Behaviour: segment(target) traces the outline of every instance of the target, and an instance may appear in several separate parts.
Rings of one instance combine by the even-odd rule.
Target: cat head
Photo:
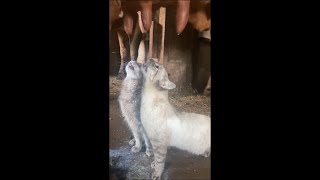
[[[125,71],[126,69],[126,78],[133,79],[140,79],[142,78],[141,67],[140,69],[141,65],[136,61],[132,60],[131,61],[130,60],[126,66]]]
[[[175,84],[168,79],[168,74],[163,65],[156,63],[153,59],[149,59],[146,63],[142,65],[141,69],[144,79],[145,82],[150,83],[158,87],[168,90],[174,89],[176,86]]]

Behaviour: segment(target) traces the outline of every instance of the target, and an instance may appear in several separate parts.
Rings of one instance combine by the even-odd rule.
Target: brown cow
[[[132,35],[133,31],[134,21],[136,12],[141,11],[141,13],[143,28],[147,31],[149,31],[151,25],[152,19],[152,12],[160,7],[175,6],[177,10],[176,13],[176,30],[177,34],[181,34],[188,22],[197,30],[200,31],[206,30],[210,28],[210,0],[122,0],[121,7],[123,11],[124,15],[124,26],[125,30],[128,35]]]
[[[138,48],[143,36],[143,33],[149,31],[151,25],[152,19],[152,12],[161,7],[173,6],[176,7],[176,33],[179,35],[183,31],[185,27],[188,22],[192,25],[193,28],[200,32],[208,30],[211,26],[210,7],[210,0],[122,0],[120,3],[120,0],[110,0],[110,22],[109,27],[111,30],[111,24],[118,18],[121,13],[121,9],[123,12],[123,18],[124,30],[129,36],[124,38],[124,34],[118,34],[119,38],[120,49],[121,55],[121,64],[119,72],[119,75],[123,76],[124,74],[123,70],[124,62],[129,54],[125,54],[124,52],[128,52],[127,48],[126,48],[124,39],[129,39],[130,47],[129,51],[130,53],[130,59],[137,59]],[[138,16],[136,12],[141,11],[140,20],[138,20]]]
[[[109,14],[109,31],[111,31],[112,25],[113,22],[121,17],[122,13],[121,15],[121,0],[109,0],[109,11],[110,9]]]

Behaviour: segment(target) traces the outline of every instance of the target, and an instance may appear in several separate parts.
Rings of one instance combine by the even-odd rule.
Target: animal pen
[[[146,156],[143,148],[140,153],[133,154],[130,150],[129,140],[133,137],[127,125],[123,120],[119,107],[118,98],[123,77],[118,76],[119,70],[123,64],[133,58],[143,63],[150,58],[155,59],[158,63],[163,64],[169,75],[169,79],[177,85],[176,89],[169,91],[169,99],[171,104],[179,111],[192,112],[207,115],[211,117],[211,100],[210,96],[211,82],[211,39],[210,30],[200,32],[196,30],[188,23],[182,33],[177,35],[175,28],[175,18],[176,8],[170,6],[157,9],[154,13],[150,29],[147,33],[143,33],[137,43],[139,47],[134,47],[138,53],[132,57],[132,48],[129,43],[136,39],[124,39],[119,38],[119,34],[125,35],[125,31],[122,25],[114,28],[110,31],[110,65],[109,88],[109,138],[109,155],[110,159],[109,166],[110,179],[149,179],[152,171],[150,165],[153,159]],[[210,179],[210,169],[211,159],[205,157],[193,155],[185,151],[170,147],[168,151],[163,178],[166,179]],[[139,29],[137,24],[135,29]],[[145,52],[144,56],[140,52]],[[126,51],[125,53],[120,51]]]
[[[179,35],[176,34],[175,29],[175,8],[166,8],[160,7],[155,13],[149,32],[144,34],[137,38],[138,35],[134,34],[131,40],[133,45],[128,45],[130,41],[126,36],[124,30],[122,29],[118,31],[111,31],[110,36],[110,71],[113,75],[119,72],[121,59],[122,61],[127,62],[131,59],[138,59],[138,62],[144,63],[147,59],[152,58],[165,66],[172,81],[179,87],[190,85],[200,93],[210,93],[210,89],[206,90],[211,73],[211,30],[205,31],[200,33],[193,28],[190,24],[187,24],[183,32]],[[140,51],[143,46],[140,44],[144,45],[145,56],[140,60],[138,50]],[[124,39],[122,44],[118,38],[118,34],[121,33]],[[136,31],[140,31],[138,25],[135,26]],[[122,56],[120,51],[126,51]]]

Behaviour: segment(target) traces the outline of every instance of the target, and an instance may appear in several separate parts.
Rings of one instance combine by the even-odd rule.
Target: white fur
[[[150,139],[163,136],[169,146],[173,146],[190,152],[199,155],[209,151],[210,152],[211,145],[210,134],[210,128],[211,118],[207,116],[199,114],[182,112],[184,113],[178,113],[169,102],[168,97],[168,91],[157,86],[157,81],[161,81],[161,77],[153,76],[154,72],[149,69],[147,74],[144,68],[142,71],[144,75],[144,82],[142,90],[141,113],[141,121]],[[165,76],[167,72],[156,72],[162,74],[161,76]],[[167,79],[166,83],[172,83]]]

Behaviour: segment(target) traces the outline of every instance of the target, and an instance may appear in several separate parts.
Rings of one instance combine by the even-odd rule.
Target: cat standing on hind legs
[[[141,121],[152,144],[154,156],[154,160],[150,166],[155,169],[152,175],[152,179],[161,179],[161,176],[164,169],[168,146],[173,146],[197,155],[203,155],[207,158],[210,154],[211,148],[211,135],[210,130],[211,118],[207,116],[199,114],[182,112],[182,113],[177,112],[168,100],[168,90],[174,89],[177,86],[168,79],[168,74],[163,66],[156,63],[151,59],[146,65],[145,63],[141,69],[143,76],[143,81],[141,99]]]
[[[150,142],[141,123],[140,118],[141,94],[142,79],[142,75],[139,64],[135,61],[130,61],[127,65],[125,69],[127,74],[126,77],[123,81],[118,101],[119,101],[121,111],[123,116],[129,127],[132,132],[134,139],[130,140],[129,144],[134,146],[130,149],[134,153],[140,152],[142,147],[142,143],[141,141],[143,138],[146,146],[146,155],[151,157],[152,153]]]

